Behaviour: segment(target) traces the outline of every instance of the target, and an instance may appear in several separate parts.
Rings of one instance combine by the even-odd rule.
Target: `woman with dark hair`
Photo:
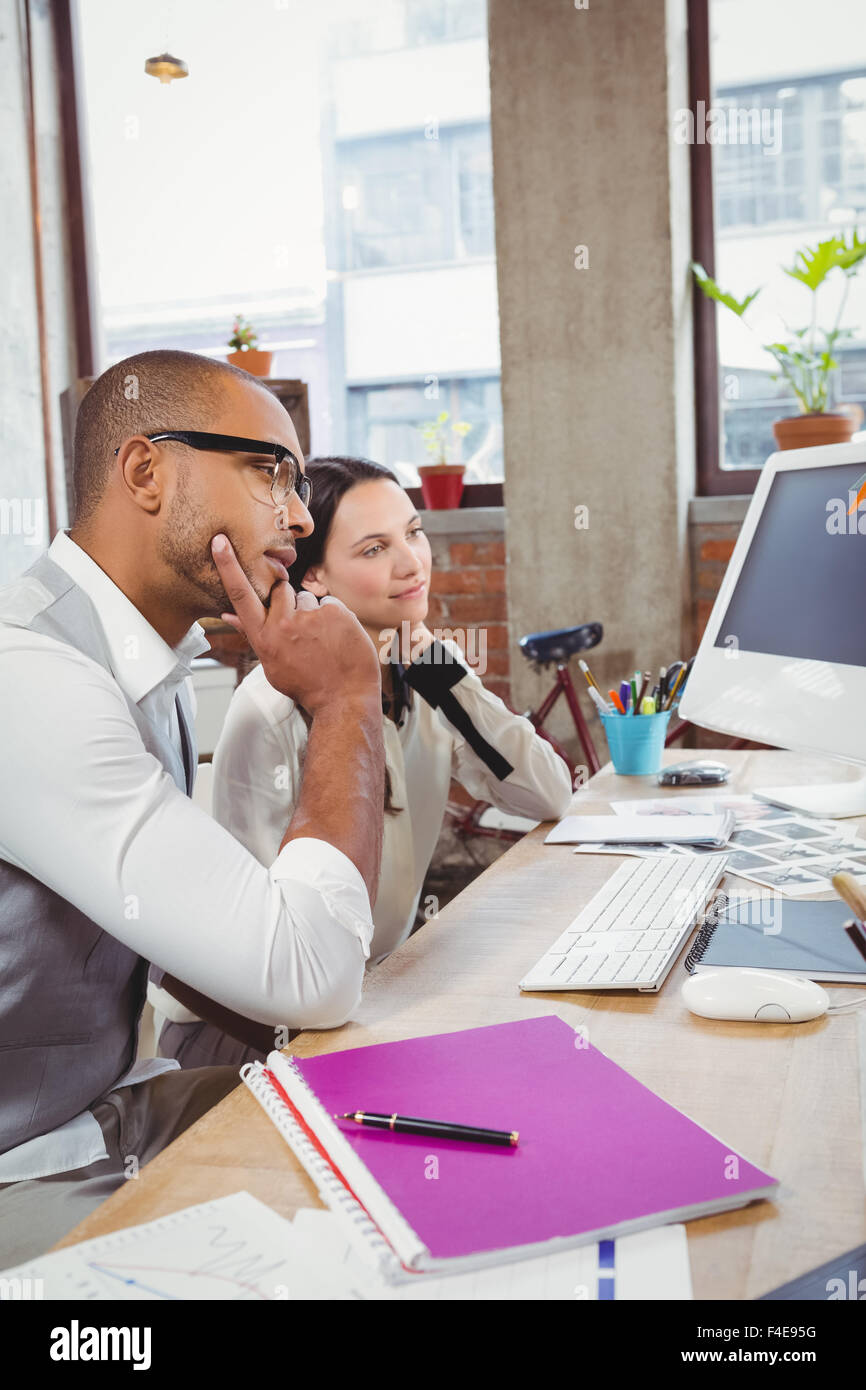
[[[474,796],[510,813],[542,821],[562,817],[573,793],[568,767],[525,718],[514,713],[482,684],[453,639],[438,640],[426,625],[432,561],[430,546],[411,499],[387,467],[362,459],[336,457],[308,461],[305,473],[312,483],[313,534],[296,540],[297,559],[289,574],[291,584],[318,597],[335,596],[354,612],[381,654],[386,775],[383,849],[369,964],[378,963],[408,937],[414,925],[423,882],[441,830],[452,776]],[[214,758],[214,816],[262,862],[271,865],[298,797],[310,720],[303,709],[268,684],[262,666],[255,667],[234,693]],[[180,1006],[163,992],[153,994],[161,1056],[174,1056],[185,1066],[240,1062],[261,1056]]]

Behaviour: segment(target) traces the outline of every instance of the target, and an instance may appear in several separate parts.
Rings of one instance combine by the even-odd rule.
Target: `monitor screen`
[[[857,496],[866,479],[866,447],[862,462],[778,472],[773,481],[755,532],[715,640],[715,647],[866,668],[866,490],[858,508]]]

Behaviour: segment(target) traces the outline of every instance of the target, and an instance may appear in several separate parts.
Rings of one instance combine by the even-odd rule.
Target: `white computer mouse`
[[[751,968],[701,969],[686,980],[682,987],[682,998],[691,1012],[706,1018],[788,1023],[810,1020],[824,1015],[830,1002],[827,992],[817,983],[804,977]]]

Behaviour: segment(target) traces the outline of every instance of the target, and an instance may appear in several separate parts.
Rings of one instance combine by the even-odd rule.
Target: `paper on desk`
[[[693,793],[680,793],[666,797],[624,800],[610,803],[610,810],[618,816],[701,815],[721,815],[729,810],[735,814],[735,828],[757,819],[771,819],[786,813],[746,795],[732,795],[720,796],[714,793],[697,792]],[[662,857],[676,853],[700,854],[718,851],[708,846],[675,846],[668,842],[648,843],[618,843],[580,844],[573,851],[577,854],[606,854],[642,857]]]
[[[610,1241],[451,1276],[414,1275],[405,1283],[389,1285],[372,1276],[365,1298],[382,1301],[513,1301],[686,1300],[693,1298],[685,1225],[661,1226]],[[297,1212],[294,1224],[309,1232],[311,1246],[321,1252],[327,1250],[334,1266],[355,1272],[355,1287],[362,1285],[362,1253],[354,1248],[352,1228],[335,1214],[308,1209]]]
[[[866,881],[866,841],[858,837],[856,827],[796,814],[787,809],[775,807],[748,796],[724,796],[695,793],[673,797],[613,802],[610,807],[618,816],[694,815],[729,810],[735,813],[735,826],[728,845],[727,872],[793,898],[832,891],[832,875],[844,871],[861,881]],[[698,846],[667,845],[664,852],[692,854],[706,852]],[[611,847],[608,852],[622,852],[622,847]]]
[[[151,1222],[87,1241],[1,1273],[0,1300],[21,1297],[79,1301],[127,1300],[148,1301],[204,1299],[224,1301],[305,1300],[593,1300],[600,1298],[686,1300],[692,1297],[685,1227],[681,1225],[656,1228],[604,1243],[450,1277],[416,1276],[399,1285],[385,1283],[350,1223],[334,1213],[302,1208],[290,1222],[244,1191]]]
[[[584,844],[574,847],[574,854],[592,854],[629,855],[639,857],[662,857],[674,853],[674,847],[669,844],[658,844],[654,843],[640,844],[623,843],[619,844],[601,843],[597,844]]]
[[[685,792],[673,790],[666,796],[630,799],[610,803],[611,811],[618,815],[694,815],[721,814],[731,810],[738,821],[770,820],[790,816],[789,812],[744,794],[721,794],[717,792]]]
[[[553,826],[545,838],[544,844],[652,843],[661,841],[678,843],[707,844],[720,848],[725,844],[735,824],[732,812],[719,815],[625,816],[608,815],[600,816],[565,816]]]
[[[49,1300],[126,1300],[147,1301],[184,1300],[258,1301],[276,1299],[332,1298],[347,1299],[360,1296],[352,1290],[351,1282],[327,1266],[297,1240],[292,1223],[244,1191],[191,1207],[166,1217],[75,1245],[3,1272],[0,1296],[20,1296],[14,1284],[9,1295],[10,1280],[42,1281],[28,1286],[27,1296]]]

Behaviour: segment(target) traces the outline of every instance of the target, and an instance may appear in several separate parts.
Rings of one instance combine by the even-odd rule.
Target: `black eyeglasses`
[[[178,430],[156,432],[144,436],[153,442],[173,440],[195,449],[207,451],[263,454],[273,456],[274,464],[267,471],[271,474],[270,495],[277,506],[286,503],[292,492],[296,492],[302,505],[306,507],[311,499],[312,481],[300,472],[300,463],[293,453],[285,446],[267,441],[258,441],[235,436]],[[113,452],[119,454],[119,448]]]

